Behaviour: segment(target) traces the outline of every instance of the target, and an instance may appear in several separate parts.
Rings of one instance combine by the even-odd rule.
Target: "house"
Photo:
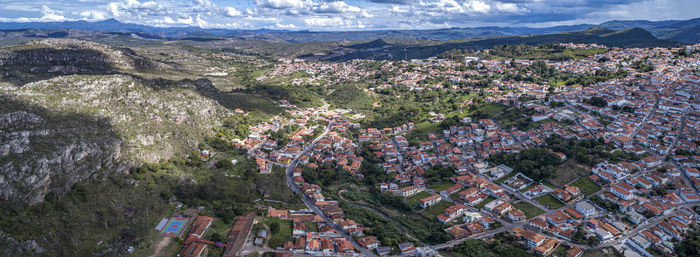
[[[662,159],[659,158],[659,157],[652,155],[651,155],[641,159],[641,162],[644,163],[647,169],[656,167],[662,164]]]
[[[595,207],[587,202],[586,202],[583,201],[576,204],[576,211],[580,212],[582,214],[587,217],[592,215],[595,214],[596,210]]]
[[[410,254],[414,252],[415,252],[415,247],[412,242],[408,242],[404,243],[400,243],[398,246],[401,252],[401,254]]]
[[[189,231],[189,234],[201,238],[202,235],[204,235],[212,223],[213,219],[212,217],[204,216],[196,216]]]
[[[521,221],[525,219],[525,215],[524,212],[518,209],[514,209],[510,211],[509,211],[507,215],[507,216],[511,221],[516,222]]]
[[[270,217],[275,217],[281,219],[287,219],[287,218],[289,215],[287,210],[277,210],[271,207],[269,209],[268,207],[268,212],[267,216]]]
[[[293,229],[293,235],[296,236],[300,236],[305,234],[306,232],[306,224],[303,222],[298,222],[294,224]]]
[[[616,184],[613,184],[609,189],[612,194],[625,200],[630,200],[632,199],[634,195],[630,192],[627,190]]]
[[[399,189],[400,195],[404,197],[409,197],[423,191],[423,189],[413,185],[409,186],[407,186]]]
[[[561,243],[561,242],[553,238],[547,238],[545,241],[534,249],[537,254],[542,256],[546,256],[552,253]]]
[[[392,248],[388,246],[380,246],[376,248],[377,253],[381,256],[385,256],[389,255],[389,254],[392,250]]]
[[[456,218],[457,218],[462,215],[466,212],[466,206],[465,206],[461,204],[457,204],[449,207],[445,209],[444,213],[437,216],[437,219],[442,222],[445,223],[449,222]]]
[[[490,174],[494,179],[500,178],[513,172],[513,169],[503,164],[499,165],[494,168],[490,169]]]
[[[446,189],[441,191],[440,193],[443,197],[448,198],[449,198],[449,196],[460,191],[460,190],[464,188],[464,186],[458,183],[456,184],[451,186]]]
[[[377,248],[379,245],[379,243],[375,236],[367,236],[358,239],[358,243],[364,247],[365,247],[371,250]]]
[[[207,256],[207,244],[198,242],[193,242],[185,245],[179,252],[177,256],[182,257],[202,257]]]
[[[324,255],[329,255],[333,253],[335,249],[333,243],[330,238],[322,237],[321,240],[321,250]]]
[[[271,174],[272,166],[271,162],[259,157],[256,157],[256,163],[259,169],[260,174]]]
[[[567,252],[567,253],[566,257],[580,257],[583,253],[584,252],[582,248],[574,245],[572,245]]]
[[[469,233],[468,231],[458,226],[454,226],[444,230],[451,235],[456,239],[458,239],[466,237]]]
[[[433,195],[420,199],[420,205],[422,208],[426,208],[430,206],[434,205],[438,203],[442,200],[442,198],[441,196],[436,194],[437,195]]]
[[[350,253],[354,252],[354,248],[351,242],[344,238],[336,238],[334,239],[336,247],[336,251],[340,253]]]

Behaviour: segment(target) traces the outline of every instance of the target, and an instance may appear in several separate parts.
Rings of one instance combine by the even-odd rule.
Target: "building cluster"
[[[271,163],[287,164],[294,160],[309,168],[334,165],[362,179],[360,168],[366,160],[356,155],[359,145],[365,142],[389,179],[378,185],[380,191],[393,193],[415,201],[421,209],[441,209],[434,219],[449,225],[445,231],[457,239],[484,233],[501,225],[512,225],[510,232],[529,249],[540,255],[549,255],[562,243],[570,245],[569,256],[578,256],[584,250],[574,243],[574,237],[595,238],[606,244],[628,242],[643,250],[653,246],[662,253],[673,249],[672,241],[680,238],[699,218],[685,207],[699,202],[700,158],[698,147],[700,123],[700,77],[698,71],[700,61],[696,56],[679,56],[680,48],[613,49],[582,59],[562,61],[543,61],[547,66],[561,72],[583,76],[608,71],[624,71],[629,75],[589,85],[551,85],[519,81],[494,81],[498,86],[481,90],[489,102],[527,110],[534,125],[524,129],[502,126],[493,120],[462,118],[460,124],[427,135],[423,141],[408,140],[404,133],[415,129],[413,122],[387,128],[362,128],[346,119],[349,110],[318,108],[289,110],[294,119],[274,118],[251,128],[251,134],[241,145],[260,160],[258,164],[262,171]],[[262,79],[304,73],[297,84],[318,81],[358,81],[378,71],[390,74],[389,78],[368,89],[375,90],[401,85],[414,90],[428,90],[445,86],[428,82],[440,77],[453,82],[472,82],[498,74],[536,75],[532,70],[520,68],[534,64],[535,60],[481,60],[470,56],[466,63],[476,67],[465,70],[462,63],[437,59],[407,62],[386,62],[356,61],[339,64],[295,61],[282,65]],[[604,189],[586,197],[580,188],[569,184],[555,186],[534,181],[523,174],[513,174],[513,168],[488,163],[488,158],[502,152],[518,152],[524,149],[543,146],[553,134],[565,139],[595,139],[606,144],[606,152],[622,151],[625,157],[596,164],[589,178]],[[381,246],[377,238],[364,235],[365,228],[346,217],[336,201],[326,201],[319,186],[305,182],[300,168],[293,168],[293,181],[333,223],[329,227],[337,226],[357,238],[360,245],[384,254],[393,250]],[[341,252],[336,241],[308,232],[301,223],[295,223],[295,238],[292,246],[307,253]],[[531,202],[542,197],[549,197],[564,204],[559,208],[546,208],[543,214],[527,219],[525,208],[519,209],[519,202]],[[445,168],[454,171],[450,185],[437,191],[426,173]],[[266,136],[290,124],[297,124],[300,128],[283,147]],[[318,131],[319,123],[330,131],[310,142],[308,135]],[[603,48],[598,45],[562,44],[566,49]],[[438,123],[446,115],[435,113],[432,118]],[[564,161],[568,158],[564,153],[552,152]],[[652,71],[643,71],[640,65],[652,66]]]
[[[355,249],[351,242],[344,238],[337,232],[333,226],[326,223],[323,218],[315,214],[310,210],[277,210],[273,208],[268,208],[267,217],[273,217],[285,220],[291,220],[293,225],[292,232],[292,240],[285,243],[283,248],[291,253],[296,254],[325,255],[325,256],[334,255],[354,254]],[[345,225],[340,226],[357,228],[357,225],[351,220],[347,220]],[[316,229],[310,228],[311,224],[315,225]]]

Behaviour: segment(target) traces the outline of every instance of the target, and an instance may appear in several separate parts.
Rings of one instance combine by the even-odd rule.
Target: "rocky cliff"
[[[198,141],[214,133],[212,127],[220,125],[219,119],[232,114],[214,100],[216,91],[208,80],[146,79],[136,75],[151,70],[157,70],[164,65],[139,56],[129,49],[121,49],[84,41],[51,39],[0,50],[0,115],[0,199],[31,203],[39,203],[49,192],[64,193],[76,183],[101,172],[121,172],[142,161],[155,162],[175,156],[182,156],[197,148]]]

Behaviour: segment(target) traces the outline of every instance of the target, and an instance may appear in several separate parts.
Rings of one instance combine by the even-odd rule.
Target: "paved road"
[[[302,200],[306,206],[310,209],[317,215],[323,218],[328,224],[332,225],[335,230],[343,237],[352,243],[355,248],[360,250],[363,256],[376,256],[373,252],[368,249],[363,247],[351,236],[344,231],[341,226],[333,223],[309,197],[302,193]],[[299,155],[298,157],[292,160],[286,169],[286,174],[288,187],[295,193],[301,193],[298,187],[293,181],[293,171],[294,167],[298,164],[298,158],[309,152],[316,144],[317,142],[329,132],[334,122],[330,122],[322,134],[315,139],[307,146],[304,149]]]
[[[636,235],[641,231],[652,227],[657,225],[661,221],[667,218],[676,214],[675,211],[682,207],[690,207],[699,206],[700,203],[696,202],[697,203],[690,203],[680,204],[674,207],[670,213],[665,215],[659,216],[654,217],[648,220],[642,225],[640,225],[625,234],[624,236],[617,240],[613,240],[603,244],[597,246],[591,249],[599,249],[618,244],[625,241],[627,239]]]

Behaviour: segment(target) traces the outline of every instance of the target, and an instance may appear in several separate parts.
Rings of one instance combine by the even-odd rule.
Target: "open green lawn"
[[[585,176],[578,179],[572,183],[570,185],[578,187],[586,197],[597,192],[601,190],[601,187],[599,186],[589,178]]]
[[[445,209],[450,206],[454,204],[448,201],[442,201],[430,207],[429,207],[422,212],[421,211],[421,215],[425,216],[427,218],[431,219],[435,219],[436,216],[444,212]]]
[[[406,134],[406,139],[411,142],[416,144],[419,142],[428,140],[428,134],[437,132],[439,129],[439,123],[432,123],[429,121],[426,121],[415,124],[414,130]]]
[[[564,206],[564,204],[559,201],[551,195],[547,194],[547,195],[542,196],[532,199],[535,201],[539,203],[552,209],[556,209],[560,208]]]
[[[443,190],[456,184],[452,183],[453,182],[440,182],[442,183],[437,183],[430,186],[428,188],[432,190],[436,193],[438,193]]]
[[[273,217],[265,217],[260,221],[264,224],[269,228],[273,223],[279,223],[279,231],[276,233],[269,232],[271,233],[268,243],[270,247],[274,248],[278,247],[282,247],[285,242],[292,240],[292,235],[293,225],[291,220],[283,220]]]
[[[417,206],[420,202],[420,199],[430,196],[431,194],[423,191],[417,194],[406,198],[406,200],[409,206],[413,207]]]
[[[548,181],[544,181],[540,184],[542,184],[550,188],[551,189],[555,189],[561,187],[556,185],[555,185]]]
[[[436,133],[441,131],[440,122],[436,123],[432,123],[429,121],[426,121],[415,124],[415,129],[406,135],[406,139],[412,144],[416,144],[421,141],[428,141],[427,135],[431,133]],[[450,118],[454,116],[461,118],[470,116],[474,115],[478,113],[487,118],[491,118],[505,110],[507,106],[500,104],[487,104],[475,110],[471,110],[465,109],[463,112],[455,111],[445,114],[446,118]],[[478,95],[473,92],[466,98],[472,98]]]
[[[524,212],[527,219],[537,216],[544,213],[545,211],[540,209],[533,205],[524,201],[522,201],[517,203],[513,204],[514,207]]]
[[[307,231],[318,232],[318,227],[317,223],[313,222],[305,222],[305,225],[307,229]]]
[[[576,164],[576,162],[570,159],[562,165],[558,167],[554,175],[549,179],[554,183],[560,185],[564,185],[570,183],[578,177],[583,176],[590,174],[589,170]]]
[[[488,196],[485,200],[478,204],[474,206],[474,207],[478,209],[482,208],[487,204],[492,201],[496,199],[495,198],[491,196]]]

